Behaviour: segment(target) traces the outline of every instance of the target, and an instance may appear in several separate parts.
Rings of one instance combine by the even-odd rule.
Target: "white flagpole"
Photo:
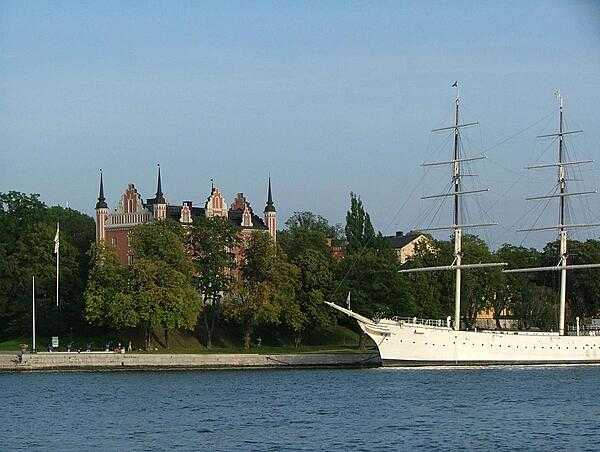
[[[59,251],[57,252],[56,267],[56,305],[58,308],[59,304]]]
[[[57,231],[56,236],[57,238],[55,246],[56,248],[56,305],[58,308],[59,304],[59,263],[60,259],[59,256],[60,252],[59,237],[59,223],[57,223]]]
[[[32,351],[35,352],[36,350],[36,336],[35,315],[35,276],[32,276],[32,330],[33,334],[32,341]]]

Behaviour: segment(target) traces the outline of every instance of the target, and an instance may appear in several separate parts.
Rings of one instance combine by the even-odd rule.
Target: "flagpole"
[[[35,276],[32,276],[32,333],[33,331],[32,338],[32,352],[36,352],[36,336],[35,315]]]
[[[59,304],[59,263],[60,259],[59,232],[59,223],[57,223],[57,231],[56,252],[56,305],[58,308]]]

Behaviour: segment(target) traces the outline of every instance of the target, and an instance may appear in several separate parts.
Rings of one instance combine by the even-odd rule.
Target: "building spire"
[[[157,163],[158,171],[157,185],[157,189],[155,199],[155,203],[165,204],[166,202],[162,191],[161,178],[161,174],[160,165],[161,164]]]
[[[268,199],[265,208],[264,212],[275,212],[276,210],[273,202],[271,184],[271,179],[269,175],[268,182]]]
[[[100,180],[99,193],[98,200],[96,205],[96,209],[104,208],[108,208],[104,194],[103,182],[103,178],[102,169],[100,169]]]

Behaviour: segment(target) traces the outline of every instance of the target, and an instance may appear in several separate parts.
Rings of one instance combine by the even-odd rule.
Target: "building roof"
[[[389,245],[394,249],[400,249],[407,245],[411,242],[419,237],[424,235],[423,233],[416,231],[411,231],[405,234],[401,231],[397,231],[395,236],[385,236],[384,238]]]
[[[183,205],[167,205],[167,217],[179,221],[181,217],[181,212]],[[201,207],[197,207],[191,206],[191,213],[192,219],[197,218],[205,218],[205,209]],[[186,204],[191,205],[191,202],[187,201],[186,200]]]
[[[243,211],[239,210],[228,210],[228,220],[233,224],[241,228]],[[181,216],[182,205],[167,205],[167,217],[177,221],[179,221]],[[253,226],[245,228],[243,229],[268,229],[262,218],[252,213],[252,220]],[[185,201],[185,203],[191,206],[191,213],[192,219],[201,218],[205,218],[205,208],[192,206],[190,201]]]
[[[231,209],[228,212],[228,220],[238,227],[242,227],[243,211],[239,210]],[[253,213],[252,214],[252,221],[253,227],[244,227],[244,229],[268,229],[263,220],[263,219]]]

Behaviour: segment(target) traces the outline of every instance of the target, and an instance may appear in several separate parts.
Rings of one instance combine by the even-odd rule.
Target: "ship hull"
[[[379,350],[383,366],[473,366],[496,365],[541,365],[564,364],[600,364],[600,336],[560,336],[556,333],[546,332],[531,332],[455,331],[447,327],[423,325],[415,323],[397,322],[384,319],[374,324],[359,323],[362,329],[372,338]]]

